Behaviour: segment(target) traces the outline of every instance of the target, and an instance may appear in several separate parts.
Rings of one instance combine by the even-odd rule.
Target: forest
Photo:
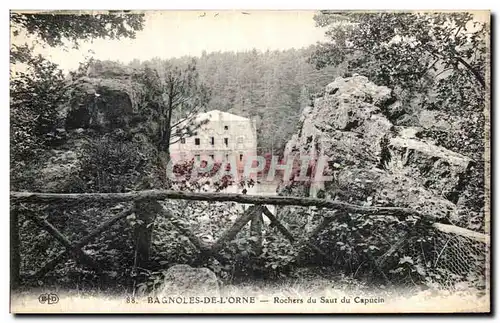
[[[139,70],[143,69],[147,66],[160,71],[173,67],[183,67],[191,63],[195,66],[200,82],[206,86],[210,94],[205,106],[205,110],[219,110],[246,117],[254,118],[257,122],[258,136],[258,153],[274,153],[278,155],[283,153],[284,146],[296,129],[302,108],[310,104],[312,96],[323,88],[333,79],[342,73],[342,65],[329,66],[318,70],[308,61],[316,47],[311,46],[308,48],[261,52],[256,50],[241,52],[220,52],[204,53],[199,57],[184,57],[166,60],[158,58],[142,62],[135,60],[127,64],[110,61],[86,62],[94,66],[95,73],[106,73],[105,71],[116,71],[128,69]]]
[[[280,281],[290,278],[314,281],[339,282],[346,285],[442,289],[457,284],[485,291],[484,265],[488,256],[483,242],[471,237],[489,231],[489,167],[485,152],[489,144],[489,115],[484,103],[489,102],[489,24],[475,19],[471,13],[369,13],[320,11],[314,17],[317,27],[325,30],[328,41],[300,49],[204,53],[200,56],[130,62],[87,60],[76,70],[65,73],[47,58],[36,54],[36,46],[65,47],[98,38],[111,39],[132,38],[143,29],[145,15],[117,12],[94,15],[68,15],[11,13],[11,34],[28,33],[37,39],[38,44],[13,44],[11,48],[10,117],[10,183],[12,192],[71,193],[131,193],[139,191],[172,189],[194,193],[203,191],[201,183],[173,183],[165,176],[170,144],[199,130],[194,118],[199,112],[217,109],[257,120],[258,153],[276,155],[321,153],[329,156],[334,181],[315,189],[314,198],[344,203],[374,210],[369,218],[362,212],[289,205],[276,206],[275,214],[282,225],[262,223],[261,238],[255,240],[255,227],[236,233],[225,246],[215,244],[220,256],[205,256],[192,242],[201,239],[208,243],[217,241],[245,208],[237,202],[217,202],[170,199],[163,201],[124,201],[113,205],[109,203],[60,201],[49,204],[32,204],[22,201],[11,204],[11,253],[19,266],[10,269],[15,288],[29,288],[39,284],[91,291],[128,292],[135,289],[147,294],[162,284],[165,270],[174,263],[208,268],[229,285],[251,280]],[[95,228],[131,208],[132,212],[110,225],[111,230],[95,238],[80,250],[100,264],[99,270],[69,259],[51,265],[50,258],[62,259],[63,248],[44,227],[47,221],[71,241],[80,241]],[[279,185],[276,196],[310,198],[313,184],[290,181]],[[225,178],[212,184],[216,192],[230,185],[252,186],[257,183]],[[412,209],[412,214],[404,217],[383,213],[384,208]],[[191,173],[193,163],[177,165],[176,172]],[[299,247],[283,231],[296,238],[311,234]],[[467,236],[456,236],[456,227],[469,231]],[[451,233],[435,229],[455,227]]]

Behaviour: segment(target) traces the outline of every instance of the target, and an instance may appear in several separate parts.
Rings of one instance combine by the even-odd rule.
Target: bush
[[[161,187],[160,176],[156,161],[156,152],[153,147],[143,143],[127,141],[119,136],[105,136],[104,138],[89,142],[84,145],[79,159],[80,167],[80,173],[76,180],[81,184],[76,186],[80,192],[124,192],[145,189],[149,189],[153,187]]]

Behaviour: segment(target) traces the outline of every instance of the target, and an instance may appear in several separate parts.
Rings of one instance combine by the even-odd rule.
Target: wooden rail
[[[487,234],[481,233],[456,226],[440,223],[433,223],[433,227],[442,232],[446,233],[450,233],[464,237],[473,240],[483,243],[489,246],[490,244],[490,236]]]
[[[149,190],[145,191],[122,193],[44,193],[22,192],[10,192],[11,201],[15,203],[18,202],[37,203],[41,204],[65,201],[82,202],[119,202],[149,200],[155,200],[176,199],[206,201],[231,202],[236,202],[245,204],[264,205],[291,205],[308,207],[329,208],[335,209],[340,211],[370,215],[388,215],[398,217],[406,217],[410,215],[423,216],[419,212],[409,208],[393,207],[366,207],[343,202],[323,199],[300,197],[268,196],[264,196],[224,193],[205,193],[185,192],[166,190]]]
[[[394,207],[367,207],[329,200],[301,197],[261,196],[236,194],[182,192],[165,190],[151,190],[126,193],[55,193],[12,192],[10,195],[12,204],[25,203],[35,203],[39,204],[56,203],[74,203],[99,202],[104,203],[135,202],[135,208],[128,208],[106,221],[87,236],[75,243],[70,241],[49,222],[32,214],[28,213],[29,217],[58,240],[66,249],[44,265],[33,277],[39,279],[48,272],[54,269],[56,265],[71,257],[90,267],[99,269],[96,263],[81,249],[89,242],[111,227],[115,223],[134,212],[142,211],[168,218],[175,227],[206,257],[214,257],[223,263],[224,259],[218,253],[247,223],[251,222],[251,230],[257,231],[258,221],[253,221],[259,217],[262,222],[262,215],[268,217],[271,222],[290,242],[298,247],[300,251],[307,246],[328,260],[329,256],[313,243],[314,237],[334,219],[349,218],[349,213],[403,217],[411,215],[425,217],[414,209]],[[236,202],[246,204],[252,204],[214,244],[207,244],[202,241],[192,232],[187,224],[157,201],[166,199],[178,199],[203,201]],[[312,232],[298,242],[276,216],[270,212],[266,205],[289,205],[309,207],[330,208],[335,210],[334,216],[326,216]],[[452,233],[489,244],[489,236],[461,228],[431,221],[433,228],[443,232]],[[16,263],[14,276],[19,277],[19,250],[11,250],[13,263]],[[11,228],[15,243],[18,235],[17,217],[13,216],[14,224]],[[370,260],[378,267],[376,259]],[[15,216],[18,210],[14,208],[13,212]]]
[[[105,231],[109,229],[113,225],[119,221],[132,213],[132,209],[130,208],[112,217],[100,225],[93,231],[85,237],[76,243],[70,246],[64,251],[60,253],[53,259],[45,263],[43,267],[34,274],[33,277],[38,279],[42,277],[50,271],[54,269],[57,265],[71,256],[70,254],[72,250],[77,251],[81,251],[81,247],[82,248],[89,243],[95,238]]]

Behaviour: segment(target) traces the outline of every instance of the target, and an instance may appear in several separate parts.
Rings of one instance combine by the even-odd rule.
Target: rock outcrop
[[[157,125],[146,112],[140,109],[143,100],[140,86],[134,79],[132,71],[121,69],[111,71],[102,67],[94,68],[88,71],[87,75],[73,80],[68,91],[69,99],[66,104],[60,107],[59,112],[60,125],[55,136],[63,139],[53,143],[53,149],[48,150],[44,159],[40,161],[35,171],[37,175],[30,189],[45,192],[65,192],[69,189],[78,190],[75,180],[79,180],[79,161],[88,156],[86,148],[98,145],[101,141],[111,144],[115,141],[131,145],[135,142],[139,148],[136,153],[145,155],[143,159],[154,160],[156,152],[154,143]]]
[[[105,79],[84,77],[79,79],[74,83],[65,121],[65,129],[90,128],[104,132],[108,132],[117,128],[127,128],[134,114],[138,113],[138,108],[136,100],[137,95],[134,91],[133,81],[127,80]]]
[[[347,202],[366,205],[410,207],[421,211],[437,218],[452,217],[457,212],[454,197],[471,161],[466,157],[418,137],[418,133],[423,127],[406,128],[394,126],[391,120],[402,111],[400,103],[396,101],[390,88],[375,85],[364,76],[355,75],[349,78],[338,78],[327,86],[323,96],[316,98],[312,107],[305,108],[302,113],[300,131],[286,144],[285,155],[289,158],[295,158],[299,155],[318,156],[327,156],[329,169],[324,174],[333,174],[334,180],[323,183],[313,182],[308,190],[302,191],[314,196],[320,193],[328,198],[343,200]],[[280,188],[283,193],[290,189],[285,185]],[[423,116],[427,121],[430,116]]]

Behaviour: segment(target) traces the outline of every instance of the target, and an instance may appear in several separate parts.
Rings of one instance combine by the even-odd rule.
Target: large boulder
[[[207,268],[194,268],[188,265],[174,265],[167,270],[165,274],[164,281],[157,296],[201,296],[199,295],[208,296],[220,296],[219,282],[214,272]]]
[[[293,137],[284,150],[286,155],[292,153],[307,155],[325,155],[332,158],[335,163],[342,167],[363,165],[367,163],[376,164],[382,151],[380,141],[391,132],[392,124],[380,111],[392,102],[391,90],[385,87],[380,87],[368,81],[367,77],[359,76],[354,76],[346,79],[338,78],[326,87],[325,95],[314,100],[314,107],[305,107],[301,119],[301,128],[298,135]]]
[[[463,127],[465,120],[457,116],[453,116],[445,113],[441,111],[429,110],[422,110],[418,115],[418,122],[420,126],[424,129],[428,130],[443,131],[447,132],[460,131]]]
[[[458,215],[456,207],[452,202],[433,193],[422,185],[418,181],[411,177],[398,172],[392,173],[378,168],[366,169],[347,168],[338,172],[335,184],[335,194],[337,198],[353,203],[358,204],[362,202],[363,206],[367,204],[375,206],[388,206],[410,208],[425,214],[433,216],[435,218],[448,218],[455,219]]]
[[[417,180],[419,184],[439,195],[447,197],[454,192],[459,185],[462,177],[466,172],[471,162],[470,158],[464,156],[437,145],[414,138],[398,137],[390,138],[389,148],[392,158],[398,162],[402,163],[401,171],[406,175]],[[393,165],[396,162],[392,161]]]
[[[134,83],[129,80],[124,80],[82,77],[73,83],[69,105],[66,109],[66,121],[65,126],[67,130],[82,128],[90,128],[104,133],[109,132],[115,129],[129,129],[132,118],[138,113],[137,94],[134,89]]]
[[[295,159],[303,155],[316,156],[324,156],[328,158],[329,173],[333,173],[334,178],[331,182],[307,184],[307,192],[300,195],[317,196],[343,200],[352,203],[366,205],[409,207],[438,218],[455,217],[457,213],[455,198],[471,161],[466,157],[437,145],[433,142],[418,138],[418,133],[432,126],[422,121],[433,119],[428,115],[421,115],[422,124],[411,127],[394,126],[391,121],[393,115],[398,115],[405,110],[389,88],[372,83],[366,77],[355,75],[348,78],[338,78],[327,86],[323,95],[314,99],[314,106],[305,108],[300,119],[301,127],[288,143],[285,150],[286,157]],[[286,183],[279,188],[282,194],[302,192],[297,183]]]
[[[376,106],[385,106],[389,102],[393,100],[392,90],[383,86],[378,86],[369,80],[367,77],[355,74],[351,77],[347,78],[338,77],[331,83],[326,86],[325,92],[325,96],[334,95],[339,91],[339,97],[350,102],[353,98],[358,99],[363,102],[368,102],[372,103]]]

